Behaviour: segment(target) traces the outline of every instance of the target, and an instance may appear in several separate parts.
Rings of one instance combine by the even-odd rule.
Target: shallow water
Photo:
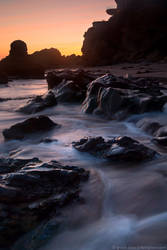
[[[42,250],[103,250],[120,249],[117,247],[135,246],[143,243],[148,246],[162,246],[167,245],[166,231],[167,227],[167,216],[166,212],[167,208],[166,194],[167,190],[166,180],[157,170],[166,168],[166,153],[158,149],[163,154],[160,158],[148,163],[131,165],[122,167],[91,156],[89,154],[77,152],[72,146],[72,142],[86,136],[102,136],[105,138],[111,138],[114,136],[126,135],[135,138],[150,147],[157,149],[151,142],[151,137],[135,127],[131,121],[137,117],[131,117],[126,121],[121,122],[105,120],[96,116],[83,114],[79,105],[61,105],[47,109],[39,113],[47,115],[57,123],[61,124],[61,128],[52,130],[52,131],[31,137],[27,140],[21,141],[13,140],[5,142],[2,135],[2,130],[10,126],[31,116],[15,112],[19,107],[23,105],[33,96],[42,94],[47,91],[47,86],[44,80],[21,80],[12,82],[7,86],[0,87],[0,99],[4,100],[0,105],[0,157],[27,158],[38,157],[43,161],[57,160],[64,164],[68,164],[80,166],[89,169],[92,174],[88,183],[84,185],[81,196],[85,198],[85,204],[69,208],[64,212],[68,221],[68,227],[62,232],[51,239],[46,246],[41,247]],[[140,117],[155,117],[167,123],[166,110],[162,113],[155,113],[145,114]],[[39,141],[47,137],[58,140],[51,143],[42,143]]]

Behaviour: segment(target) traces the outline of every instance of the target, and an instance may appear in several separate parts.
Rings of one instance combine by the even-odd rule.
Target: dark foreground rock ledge
[[[33,114],[41,111],[45,109],[50,107],[55,106],[57,105],[57,101],[55,96],[53,92],[51,91],[50,91],[45,94],[41,96],[37,96],[29,101],[23,106],[21,107],[16,111],[21,112],[27,114]]]
[[[77,70],[60,70],[49,72],[48,73],[46,77],[48,84],[48,89],[53,89],[57,102],[60,103],[64,102],[65,103],[81,103],[85,98],[87,89],[87,85],[93,80],[97,78],[97,76],[96,72],[90,72],[79,69],[75,69]],[[98,74],[98,76],[100,75],[102,74]]]
[[[138,162],[151,159],[156,155],[155,151],[147,147],[135,140],[129,137],[123,136],[125,137],[120,137],[114,138],[111,140],[105,140],[101,137],[97,137],[93,138],[93,137],[84,138],[77,142],[73,142],[73,145],[78,151],[83,152],[87,152],[95,156],[106,159],[110,161],[123,161],[134,162]]]
[[[6,129],[3,131],[3,135],[7,140],[14,139],[23,139],[29,135],[40,132],[45,132],[55,127],[59,127],[61,126],[57,124],[52,121],[49,117],[45,116],[40,116],[36,117],[30,118],[22,122],[16,124],[12,126],[8,129]]]
[[[28,160],[0,159],[0,218],[1,222],[0,233],[0,249],[4,249],[11,246],[19,237],[37,227],[41,222],[56,216],[60,212],[63,207],[71,202],[78,200],[79,198],[80,182],[88,180],[89,173],[83,169],[72,166],[63,166],[59,163],[55,161],[52,161],[48,163],[41,163],[37,158]]]
[[[131,78],[117,77],[111,74],[108,74],[96,79],[89,84],[86,97],[83,103],[83,111],[87,113],[92,113],[100,115],[103,115],[109,119],[115,119],[119,120],[124,119],[128,116],[132,114],[139,114],[147,112],[156,111],[162,111],[165,103],[167,102],[167,90],[161,86],[157,80],[150,79],[144,78]]]

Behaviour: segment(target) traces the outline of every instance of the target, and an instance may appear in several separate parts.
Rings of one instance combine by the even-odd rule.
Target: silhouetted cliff
[[[66,67],[75,65],[80,65],[81,63],[81,56],[72,55],[70,56],[62,56],[59,50],[58,50],[54,48],[48,49],[44,49],[40,51],[37,51],[32,54],[29,55],[27,51],[28,51],[27,46],[25,42],[20,40],[15,40],[17,41],[12,42],[10,46],[10,48],[9,55],[5,58],[0,61],[0,68],[1,82],[5,82],[3,81],[2,80],[2,72],[8,75],[9,76],[20,78],[44,78],[44,74],[46,70],[51,69],[53,69],[59,67]]]
[[[108,9],[107,12],[111,16],[108,21],[94,22],[92,27],[88,29],[84,36],[85,37],[82,49],[84,60],[87,64],[94,65],[103,65],[117,62],[136,61],[143,59],[154,60],[159,60],[167,56],[167,0],[116,0],[117,5],[117,9]]]

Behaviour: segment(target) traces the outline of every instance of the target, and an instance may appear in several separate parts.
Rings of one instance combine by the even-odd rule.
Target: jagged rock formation
[[[127,118],[130,114],[141,114],[146,112],[157,111],[162,111],[164,106],[167,102],[167,94],[164,88],[160,86],[158,82],[155,80],[139,78],[140,79],[128,79],[121,77],[116,77],[110,74],[107,74],[91,82],[88,86],[86,97],[83,103],[83,111],[90,114],[92,113],[97,115],[101,115],[106,117],[109,119],[115,119],[119,120]]]
[[[32,54],[28,54],[27,50],[28,52],[27,46],[25,42],[20,40],[15,40],[17,41],[12,42],[10,46],[10,48],[9,55],[5,58],[0,61],[0,83],[4,83],[4,80],[6,83],[6,79],[2,78],[1,73],[2,72],[9,76],[13,78],[30,78],[35,79],[35,78],[39,79],[44,78],[44,73],[46,70],[53,69],[57,67],[63,67],[75,65],[80,65],[82,61],[82,57],[80,56],[73,55],[69,56],[62,56],[59,50],[58,50],[54,48],[47,49],[43,49],[39,51],[37,51]]]
[[[81,183],[87,181],[89,176],[89,172],[75,166],[66,166],[62,165],[56,161],[52,161],[48,163],[40,162],[38,158],[28,159],[8,159],[2,158],[0,161],[0,204],[1,212],[0,217],[1,221],[0,234],[0,249],[6,250],[13,248],[14,242],[28,232],[35,229],[42,223],[46,224],[52,218],[56,219],[61,212],[63,208],[74,201],[79,201],[80,195]],[[58,222],[54,227],[58,228]]]
[[[131,162],[136,161],[140,161],[152,159],[156,154],[157,153],[153,150],[147,147],[135,140],[129,137],[123,136],[125,137],[120,137],[114,138],[111,140],[106,141],[103,137],[93,137],[83,138],[79,141],[73,143],[74,148],[81,152],[87,152],[95,156],[106,159],[110,161],[123,161],[123,162],[127,161]]]
[[[167,56],[167,2],[164,0],[124,0],[116,0],[117,5],[117,9],[108,9],[107,12],[111,16],[108,21],[94,22],[92,27],[88,29],[84,36],[85,38],[82,49],[84,60],[86,64],[94,65],[98,65],[129,61],[129,62],[136,61],[143,59],[154,60],[159,60]]]

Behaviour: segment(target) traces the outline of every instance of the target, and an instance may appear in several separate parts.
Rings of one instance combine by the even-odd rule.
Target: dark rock
[[[15,172],[26,166],[28,166],[28,164],[32,164],[31,165],[35,164],[40,163],[39,159],[38,158],[28,159],[18,159],[6,158],[8,159],[4,158],[1,158],[0,161],[0,175],[8,173]]]
[[[54,91],[56,98],[58,102],[81,102],[84,100],[88,83],[97,77],[96,76],[96,75],[82,70],[78,70],[72,71],[68,70],[64,70],[62,71],[56,71],[50,72],[48,73],[46,78],[48,83],[48,89],[54,89]]]
[[[82,49],[84,61],[86,65],[110,65],[111,63],[122,62],[136,62],[145,59],[151,61],[161,60],[167,56],[167,39],[166,35],[167,31],[167,4],[165,0],[140,0],[142,1],[134,0],[116,0],[117,5],[117,9],[108,9],[107,13],[113,16],[107,21],[94,22],[91,28],[90,27],[84,36],[84,40]]]
[[[45,70],[52,69],[53,69],[59,66],[64,64],[64,58],[61,54],[60,51],[54,48],[49,48],[51,49],[43,49],[39,51],[37,51],[30,55],[30,58],[33,63],[41,65],[39,66]]]
[[[167,146],[167,126],[161,126],[156,132],[154,135],[156,136],[153,138],[153,142],[154,142],[160,145],[161,146]]]
[[[63,80],[68,81],[73,81],[75,85],[82,86],[82,87],[86,87],[88,83],[94,79],[95,79],[95,77],[94,75],[89,73],[89,72],[82,70],[78,69],[76,70],[60,70],[48,72],[46,77],[48,84],[48,89],[52,89],[58,86]]]
[[[13,172],[1,175],[0,176],[0,217],[1,221],[0,234],[0,247],[3,248],[12,246],[15,241],[24,234],[30,231],[39,225],[42,221],[46,221],[57,215],[65,205],[75,200],[79,200],[79,196],[80,182],[88,180],[89,172],[74,166],[62,166],[59,162],[54,161],[47,163],[36,164],[34,163],[26,165],[26,159],[24,163],[19,159],[16,165],[16,160],[9,159],[8,162],[17,168],[13,167]]]
[[[8,82],[8,78],[7,74],[6,74],[2,72],[0,72],[0,84],[7,84]]]
[[[54,128],[55,127],[59,127],[59,125],[55,123],[49,118],[45,116],[40,116],[38,117],[30,118],[26,120],[23,122],[16,124],[12,126],[8,129],[5,129],[3,132],[5,139],[22,139],[26,137],[28,135],[33,133],[42,132],[42,131],[44,132]]]
[[[123,137],[119,137],[115,138],[112,140],[105,141],[102,137],[91,138],[84,138],[82,139],[78,142],[73,142],[73,146],[79,151],[83,152],[87,152],[93,155],[106,159],[110,161],[127,161],[131,162],[136,161],[136,162],[146,160],[152,159],[156,154],[157,153],[153,150],[147,147],[135,140],[131,138],[125,136]]]
[[[47,143],[58,142],[58,140],[57,139],[45,138],[41,140],[40,143]]]
[[[11,47],[10,50],[9,55],[13,57],[23,57],[28,55],[27,50],[27,46],[25,42],[20,40],[15,40],[17,41],[12,42],[10,46]]]
[[[11,48],[8,56],[0,61],[0,67],[1,71],[6,73],[9,76],[13,78],[34,79],[44,79],[44,68],[38,63],[32,60],[31,56],[28,55],[27,51],[27,47],[26,43],[20,40],[15,41],[11,43]]]
[[[146,112],[155,111],[159,111],[163,110],[163,106],[167,101],[167,95],[163,94],[162,90],[157,82],[149,79],[127,79],[120,77],[116,77],[110,74],[107,74],[91,82],[88,87],[86,98],[83,103],[83,111],[87,113],[103,114],[105,116],[110,119],[122,119],[126,118],[129,114],[138,114]]]
[[[166,137],[167,135],[167,126],[164,126],[160,128],[159,129],[156,133],[156,137]]]
[[[58,85],[58,86],[54,91],[55,96],[58,103],[62,103],[71,102],[69,103],[82,102],[84,100],[86,93],[85,89],[80,88],[79,86],[75,85],[73,81],[63,81],[62,83]]]
[[[28,102],[26,105],[18,109],[19,112],[22,112],[26,114],[33,114],[41,111],[47,108],[57,105],[57,101],[53,92],[51,91],[48,92],[48,93],[42,96],[38,96],[29,101]]]
[[[87,86],[91,81],[97,77],[97,75],[102,75],[102,73],[96,73],[98,72],[93,73],[87,72],[83,70],[73,70],[75,71],[69,70],[64,70],[60,71],[56,71],[50,72],[48,73],[46,78],[48,83],[48,89],[53,89],[55,95],[58,102],[71,102],[69,103],[76,102],[82,102],[84,99],[86,95]]]
[[[167,146],[167,136],[163,136],[165,137],[157,137],[153,138],[153,142],[154,142],[162,146]]]
[[[137,127],[141,129],[147,133],[152,134],[150,135],[154,135],[161,126],[162,128],[162,126],[158,121],[149,119],[148,118],[144,118],[144,119],[138,121],[136,125]]]

